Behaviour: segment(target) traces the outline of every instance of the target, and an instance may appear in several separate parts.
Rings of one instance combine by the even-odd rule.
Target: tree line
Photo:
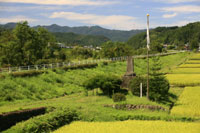
[[[168,45],[169,50],[170,49],[173,48],[180,49],[184,49],[187,47],[191,50],[197,49],[199,48],[200,38],[200,22],[194,22],[196,23],[191,23],[186,25],[182,27],[176,27],[178,26],[170,27],[158,27],[150,31],[151,45],[152,49],[157,51],[161,51],[163,46],[164,45]],[[132,46],[136,49],[141,48],[146,46],[146,33],[144,32],[134,36],[128,40],[128,44]]]

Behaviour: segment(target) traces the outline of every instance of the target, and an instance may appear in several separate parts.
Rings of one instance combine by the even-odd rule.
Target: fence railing
[[[127,56],[123,56],[125,57],[116,57],[105,59],[88,60],[84,60],[75,62],[68,62],[56,63],[46,64],[34,65],[24,66],[14,67],[0,68],[0,72],[3,73],[19,72],[22,71],[39,70],[53,69],[56,68],[71,66],[76,66],[82,64],[86,64],[99,63],[105,61],[123,61],[127,60]],[[176,52],[164,53],[154,54],[150,54],[149,57],[158,56],[164,56],[168,55],[175,54],[182,52],[185,52],[183,51],[180,51]],[[136,55],[131,57],[135,58],[145,58],[148,56],[146,55]]]

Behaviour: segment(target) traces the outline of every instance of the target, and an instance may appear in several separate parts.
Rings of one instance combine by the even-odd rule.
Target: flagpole
[[[149,14],[147,14],[147,98],[149,101],[149,50],[150,46],[149,48],[150,41],[149,32]]]

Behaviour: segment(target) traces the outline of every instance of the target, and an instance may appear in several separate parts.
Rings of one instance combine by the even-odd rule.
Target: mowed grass
[[[173,115],[189,116],[192,117],[200,117],[200,86],[196,87],[188,87],[184,88],[184,90],[180,96],[174,107],[172,108],[171,113]]]
[[[200,85],[200,74],[167,74],[166,76],[170,83],[170,85],[175,86],[196,86]]]
[[[130,121],[108,122],[73,122],[72,124],[64,126],[53,133],[66,133],[64,132],[71,133],[135,133],[133,132],[138,133],[199,133],[200,129],[200,123],[173,122],[155,121],[135,121],[137,120],[132,121],[128,120]]]

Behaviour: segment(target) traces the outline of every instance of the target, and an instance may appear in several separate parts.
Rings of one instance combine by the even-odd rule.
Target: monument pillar
[[[123,81],[122,80],[122,85],[121,86],[125,88],[129,88],[129,84],[132,78],[133,78],[137,75],[134,73],[134,58],[131,57],[133,56],[128,56],[127,59],[127,70],[125,74],[122,79]]]

